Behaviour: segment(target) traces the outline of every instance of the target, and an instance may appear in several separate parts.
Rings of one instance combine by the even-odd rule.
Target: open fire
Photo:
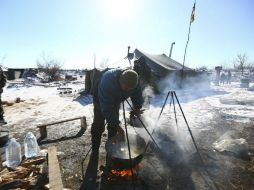
[[[132,178],[132,177],[134,177],[133,179],[135,179],[136,180],[138,176],[138,172],[140,168],[140,165],[139,164],[137,165],[133,168],[132,169],[132,171],[131,172],[131,169],[111,169],[110,174],[108,177],[108,180],[111,181],[115,179],[118,179],[119,181],[119,177],[121,180],[132,180]],[[133,176],[132,176],[132,172],[133,171]]]

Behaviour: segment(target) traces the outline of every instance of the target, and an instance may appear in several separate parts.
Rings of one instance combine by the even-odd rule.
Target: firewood
[[[0,172],[0,176],[4,174],[9,172],[7,168],[5,168],[1,171]]]
[[[7,179],[0,177],[0,185],[2,185],[8,183],[13,180],[13,178],[9,178]]]
[[[21,186],[20,184],[19,189],[23,189],[26,190],[31,186],[30,181],[25,180],[21,180]]]
[[[3,189],[25,189],[25,190],[30,188],[31,186],[35,186],[37,184],[38,178],[39,177],[28,177],[30,178],[20,179],[15,179],[11,178],[4,182],[0,183],[0,188]]]
[[[19,187],[22,188],[27,189],[31,186],[35,186],[37,184],[38,178],[37,176],[32,176],[34,177],[29,177],[24,179],[22,185]]]
[[[6,173],[5,173],[1,175],[0,176],[3,179],[1,180],[13,178],[14,179],[20,179],[25,177],[29,175],[31,171],[31,169],[20,166],[16,168],[15,171],[10,172]]]
[[[26,167],[28,167],[32,165],[38,165],[46,161],[45,157],[38,157],[24,161],[21,165],[21,166]]]
[[[6,190],[18,188],[21,184],[21,181],[19,180],[13,180],[13,179],[9,181],[4,183],[0,183],[0,189],[2,190]]]
[[[39,165],[32,165],[28,167],[27,168],[31,169],[32,173],[31,171],[30,176],[34,176],[35,175],[40,174],[41,168],[41,166]]]

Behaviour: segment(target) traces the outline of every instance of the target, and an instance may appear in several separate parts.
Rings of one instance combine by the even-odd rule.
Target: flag
[[[191,23],[194,22],[195,18],[195,4],[197,3],[194,3],[191,15]]]

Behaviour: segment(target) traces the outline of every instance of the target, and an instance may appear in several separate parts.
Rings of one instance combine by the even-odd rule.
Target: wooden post
[[[63,186],[61,176],[59,164],[57,157],[57,154],[56,147],[49,147],[48,150],[48,158],[49,176],[49,186],[50,190],[63,190]]]
[[[41,138],[42,139],[43,139],[47,137],[47,131],[46,126],[41,126],[39,127]]]
[[[80,118],[81,124],[81,129],[82,127],[85,131],[87,128],[86,117],[82,117]]]

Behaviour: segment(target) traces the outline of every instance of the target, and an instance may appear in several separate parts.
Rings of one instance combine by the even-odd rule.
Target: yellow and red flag
[[[197,3],[194,3],[191,15],[191,23],[194,22],[195,18],[195,4]]]

